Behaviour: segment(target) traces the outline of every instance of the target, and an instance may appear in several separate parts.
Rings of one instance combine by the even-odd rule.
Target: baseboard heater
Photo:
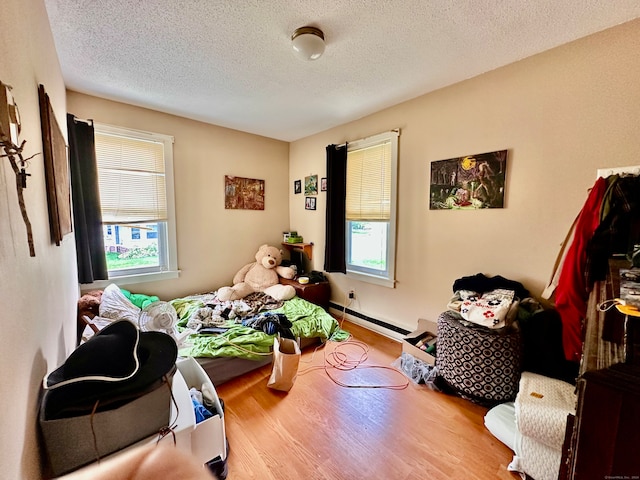
[[[377,319],[368,316],[356,311],[352,310],[348,308],[345,310],[343,306],[330,302],[329,306],[334,309],[345,312],[345,313],[358,318],[365,321],[398,333],[404,336],[408,335],[410,331],[402,328]]]

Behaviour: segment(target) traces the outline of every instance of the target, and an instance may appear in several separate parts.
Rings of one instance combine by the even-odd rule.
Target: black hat
[[[99,411],[115,408],[155,389],[164,382],[163,378],[175,372],[175,363],[177,356],[177,346],[172,336],[159,332],[140,332],[134,324],[126,320],[112,322],[73,352],[62,365],[44,379],[45,397],[43,401],[45,411],[45,419],[61,418],[86,414],[95,409]]]

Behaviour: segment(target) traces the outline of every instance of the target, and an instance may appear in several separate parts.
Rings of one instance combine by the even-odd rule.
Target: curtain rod
[[[343,147],[347,145],[349,143],[353,143],[353,141],[349,142],[346,142],[336,145],[337,148]],[[368,137],[366,137],[362,139],[358,139],[357,141],[364,140],[366,140],[370,138],[387,132],[381,132],[380,134],[372,135]],[[389,130],[390,132],[394,132],[400,135],[400,129],[398,128]]]
[[[82,119],[74,116],[74,121],[77,122],[81,122],[85,123],[89,125],[93,125],[94,121],[93,119]]]

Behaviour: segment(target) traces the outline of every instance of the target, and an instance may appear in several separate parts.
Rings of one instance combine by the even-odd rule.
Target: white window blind
[[[165,177],[164,143],[155,141],[150,141],[96,132],[95,139],[103,224],[119,224],[166,221],[168,216]]]
[[[354,150],[348,152],[347,171],[346,216],[347,221],[389,221],[391,214],[391,180],[392,158],[391,140],[376,145]]]

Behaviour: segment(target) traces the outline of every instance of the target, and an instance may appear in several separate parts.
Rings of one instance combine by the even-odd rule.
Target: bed
[[[348,338],[348,333],[341,329],[336,319],[327,313],[323,308],[297,296],[285,301],[278,301],[258,291],[240,300],[221,302],[215,292],[196,294],[161,302],[157,297],[131,293],[114,285],[109,285],[95,297],[99,299],[98,312],[79,312],[78,316],[84,327],[89,322],[83,336],[85,340],[106,322],[124,318],[136,323],[144,330],[143,320],[150,307],[165,307],[176,311],[177,323],[173,332],[179,344],[179,357],[194,357],[203,367],[214,385],[218,385],[272,362],[273,339],[277,334],[298,339],[302,348],[322,342],[328,339],[339,341]]]

